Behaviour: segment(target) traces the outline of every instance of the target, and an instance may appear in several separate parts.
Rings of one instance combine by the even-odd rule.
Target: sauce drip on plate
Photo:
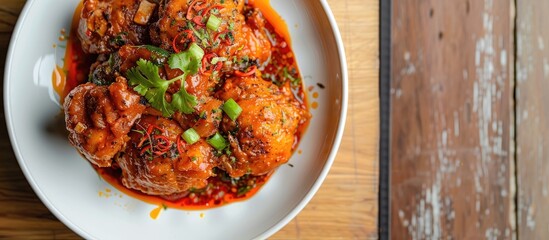
[[[80,84],[85,82],[89,73],[90,66],[95,60],[95,56],[89,56],[84,53],[81,47],[81,44],[77,36],[77,29],[81,10],[83,6],[81,2],[77,7],[73,16],[70,30],[68,40],[64,37],[59,40],[66,41],[66,47],[63,62],[63,67],[59,66],[56,66],[52,74],[52,82],[54,89],[59,96],[61,104],[63,104],[64,99],[70,91]]]

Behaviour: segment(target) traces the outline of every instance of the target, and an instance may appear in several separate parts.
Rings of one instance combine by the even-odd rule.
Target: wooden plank
[[[0,239],[80,239],[77,235],[56,219],[42,203],[31,189],[19,167],[10,143],[6,127],[3,108],[2,108],[0,119],[0,150],[2,157],[0,165]],[[3,76],[5,61],[5,57],[11,36],[12,31],[18,16],[25,2],[24,0],[4,0],[0,7],[0,75]],[[0,102],[3,106],[3,96],[1,96]],[[0,94],[3,95],[3,90]]]
[[[372,238],[377,236],[377,170],[378,112],[377,80],[378,76],[377,62],[378,56],[378,0],[367,0],[366,4],[360,0],[328,0],[341,29],[347,52],[351,86],[349,100],[349,113],[347,125],[339,153],[332,169],[324,184],[308,206],[289,224],[278,233],[274,235],[273,239]],[[0,166],[0,238],[33,239],[74,239],[79,237],[60,222],[47,210],[36,196],[26,181],[18,165],[10,145],[2,111],[0,119],[0,151],[3,157]],[[0,23],[0,74],[3,74],[4,59],[13,25]],[[0,9],[0,19],[14,23],[15,19],[12,14],[2,14],[2,9],[7,8],[18,14],[25,0],[3,0]]]
[[[11,33],[12,30],[18,17],[20,11],[25,2],[26,1],[16,0],[3,0],[2,4],[0,7],[0,33]]]
[[[289,224],[272,238],[274,239],[318,239],[335,238],[352,239],[377,238],[377,220],[378,206],[377,202],[378,176],[379,101],[378,96],[378,29],[379,23],[378,0],[328,0],[329,4],[337,20],[343,39],[346,50],[350,81],[349,106],[345,132],[340,150],[330,173],[318,193],[302,212]]]
[[[548,135],[549,131],[549,96],[547,92],[549,88],[549,29],[547,29],[547,10],[549,10],[549,1],[517,1],[517,88],[516,92],[517,112],[516,122],[517,126],[517,151],[518,195],[518,231],[520,239],[543,239],[549,235],[549,228],[547,228],[549,216],[545,213],[549,212],[549,186],[548,182],[549,176],[549,139]]]
[[[512,98],[513,76],[513,30],[512,1],[479,0],[475,1],[394,0],[392,23],[392,50],[391,171],[391,233],[393,239],[509,239],[515,235],[514,200],[514,172],[512,140],[513,112]]]
[[[18,165],[10,144],[6,127],[3,108],[2,108],[0,119],[0,150],[2,157],[0,164],[0,238],[5,239],[78,239],[79,237],[55,218],[37,197],[24,177]],[[0,75],[3,76],[5,61],[5,57],[11,36],[12,31],[18,16],[25,2],[24,0],[3,0],[0,6]],[[0,102],[3,106],[3,95]]]
[[[0,64],[0,68],[3,74],[5,56],[7,51],[7,46],[8,46],[12,31],[14,27],[17,20],[19,14],[25,2],[24,0],[2,0],[2,4],[0,4]]]

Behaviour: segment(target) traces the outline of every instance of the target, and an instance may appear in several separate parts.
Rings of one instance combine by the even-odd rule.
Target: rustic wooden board
[[[278,233],[272,239],[375,238],[377,234],[378,138],[378,41],[378,0],[351,0],[328,0],[337,20],[346,46],[350,80],[349,113],[347,125],[339,153],[332,169],[324,184],[308,206],[289,224]],[[0,164],[0,238],[37,239],[75,239],[80,238],[57,220],[44,206],[36,196],[25,179],[18,165],[10,145],[5,125],[3,110],[0,119],[0,150],[2,158]],[[3,77],[4,60],[13,26],[25,0],[1,0],[0,10],[0,73]]]
[[[393,239],[492,239],[511,238],[515,233],[514,196],[513,123],[513,30],[512,1],[481,0],[477,1],[393,0],[392,52],[391,169],[391,233]]]
[[[2,109],[0,119],[0,154],[2,158],[0,164],[0,238],[4,239],[8,238],[15,239],[81,239],[54,217],[38,198],[33,191],[23,175],[14,155],[9,139],[6,127],[3,108]],[[25,2],[24,0],[2,0],[2,4],[0,4],[0,74],[3,79],[4,73],[5,57],[8,47],[12,31],[18,16]],[[3,91],[0,91],[0,102],[3,107]]]
[[[329,4],[337,20],[343,39],[346,50],[349,74],[349,106],[345,132],[338,156],[325,182],[319,191],[303,211],[292,222],[273,237],[273,239],[332,239],[336,238],[349,239],[377,238],[378,196],[378,165],[379,111],[378,86],[378,58],[379,52],[378,33],[379,17],[378,10],[379,4],[378,0],[328,0]]]
[[[549,150],[549,96],[547,92],[549,88],[549,30],[547,26],[547,10],[549,10],[549,1],[518,1],[517,10],[517,59],[516,80],[517,88],[516,92],[517,112],[516,120],[517,126],[517,161],[518,195],[518,237],[525,239],[540,239],[547,238],[549,231],[547,224],[549,220],[549,182]]]

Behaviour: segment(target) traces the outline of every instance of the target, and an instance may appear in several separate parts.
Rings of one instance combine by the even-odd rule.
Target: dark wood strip
[[[512,0],[449,1],[427,0],[394,0],[392,25],[391,140],[391,233],[393,239],[492,239],[511,238],[515,233],[514,196],[514,171],[512,142],[513,110],[512,100],[513,78],[513,31]]]
[[[379,81],[380,113],[379,167],[379,192],[378,201],[379,205],[378,222],[378,233],[379,239],[384,240],[390,239],[390,152],[390,102],[391,96],[390,92],[391,72],[391,6],[392,0],[380,1],[380,77]]]
[[[0,239],[11,239],[40,240],[53,239],[51,240],[58,239],[62,239],[66,240],[75,239],[82,239],[77,236],[73,234],[67,234],[66,232],[57,230],[50,230],[46,229],[42,230],[29,229],[26,231],[20,231],[8,230],[0,229]]]
[[[18,9],[9,8],[1,6],[0,7],[0,13],[10,15],[16,18],[20,15],[19,14],[20,10]]]

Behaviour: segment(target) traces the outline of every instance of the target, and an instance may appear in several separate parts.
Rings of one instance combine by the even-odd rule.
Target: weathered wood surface
[[[346,46],[349,67],[350,81],[349,113],[347,125],[339,153],[333,167],[324,184],[307,207],[289,224],[272,238],[277,239],[374,238],[377,234],[377,202],[378,110],[378,4],[377,0],[350,0],[328,0],[337,20]],[[25,179],[18,165],[10,145],[5,125],[3,110],[0,119],[0,150],[2,158],[0,162],[0,238],[33,239],[75,239],[79,238],[52,215],[44,206],[36,196]],[[3,77],[4,60],[14,23],[25,1],[21,0],[0,0],[0,73]]]
[[[450,1],[428,0],[394,0],[392,21],[391,158],[391,234],[393,239],[509,239],[515,235],[513,121],[513,1],[507,0]]]
[[[516,117],[517,129],[517,156],[518,190],[518,236],[522,239],[543,239],[549,237],[549,229],[547,225],[549,221],[549,121],[549,78],[549,29],[547,25],[549,6],[549,1],[517,1],[517,48],[516,91],[517,113]]]

